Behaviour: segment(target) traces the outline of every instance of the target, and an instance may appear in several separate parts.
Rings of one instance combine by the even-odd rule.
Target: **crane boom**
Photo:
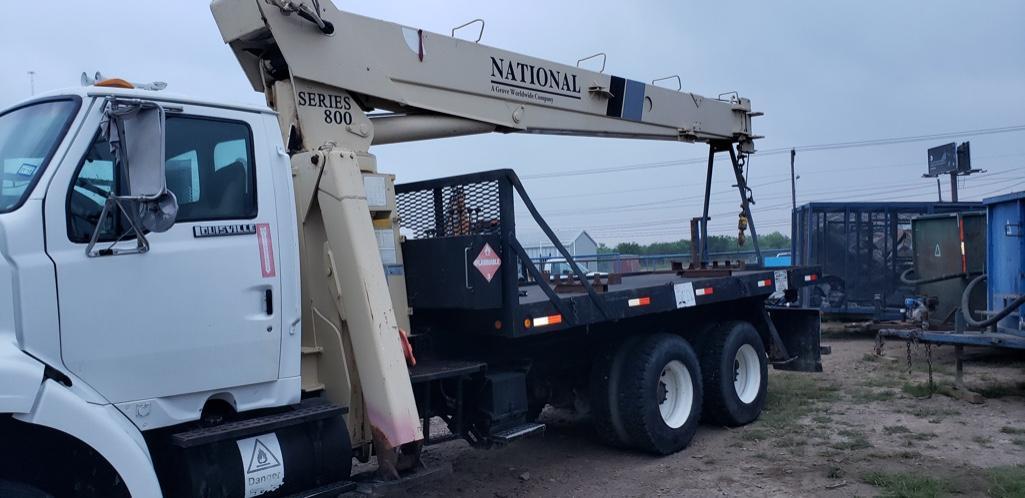
[[[404,113],[426,112],[469,120],[498,131],[692,141],[724,141],[741,143],[741,151],[751,149],[751,101],[737,97],[723,101],[520,54],[469,41],[337,10],[329,1],[321,3],[320,18],[332,25],[333,32],[326,36],[316,24],[296,15],[283,15],[300,2],[223,0],[213,6],[224,41],[231,46],[255,90],[265,91],[268,73],[287,69],[289,76],[351,93],[364,106]],[[320,102],[316,104],[330,107],[331,101]]]

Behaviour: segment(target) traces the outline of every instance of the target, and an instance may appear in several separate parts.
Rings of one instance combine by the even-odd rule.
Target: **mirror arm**
[[[105,256],[113,256],[125,254],[141,254],[149,251],[149,244],[143,232],[138,226],[133,218],[127,211],[122,203],[123,200],[132,200],[127,198],[110,195],[106,200],[102,211],[86,248],[86,255],[91,258]],[[107,248],[96,250],[95,247],[98,243],[103,221],[109,214],[113,217],[116,213],[110,209],[111,205],[116,205],[118,210],[122,213],[135,234],[137,243],[135,248],[120,249],[115,247],[124,235],[113,241]]]

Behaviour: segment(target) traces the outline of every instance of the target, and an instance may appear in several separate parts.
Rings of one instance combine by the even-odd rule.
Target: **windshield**
[[[559,260],[551,262],[551,270],[550,274],[554,275],[573,274],[573,270],[570,264],[564,260]],[[588,269],[585,265],[577,263],[580,269],[584,274],[589,273]]]
[[[21,205],[35,184],[60,141],[77,108],[77,102],[68,99],[39,102],[11,110],[0,116],[0,213],[10,212]]]

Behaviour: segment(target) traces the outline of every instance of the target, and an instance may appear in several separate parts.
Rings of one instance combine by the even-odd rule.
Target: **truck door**
[[[87,257],[85,248],[97,222],[101,223],[99,249],[118,241],[134,247],[128,222],[117,215],[98,220],[104,199],[112,189],[121,191],[107,143],[96,130],[82,133],[93,137],[85,152],[65,161],[47,193],[47,250],[56,265],[62,358],[66,366],[113,403],[219,390],[278,379],[281,333],[277,223],[271,175],[258,171],[267,154],[257,154],[253,130],[264,130],[259,114],[185,106],[182,111],[166,113],[166,183],[180,204],[176,224],[167,232],[147,234],[150,249],[148,253]]]

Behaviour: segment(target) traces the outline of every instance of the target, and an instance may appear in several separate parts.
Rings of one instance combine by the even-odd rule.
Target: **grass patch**
[[[902,425],[897,425],[893,426],[886,426],[883,428],[883,432],[888,435],[901,434],[908,433],[912,432],[906,426]]]
[[[873,353],[865,353],[862,358],[862,361],[876,363],[880,361],[880,357],[877,355]]]
[[[1025,428],[1018,428],[1009,426],[1005,426],[1000,429],[1000,433],[1015,435],[1020,435],[1025,434]]]
[[[970,389],[986,398],[993,399],[1012,396],[1016,396],[1020,397],[1025,396],[1025,382],[1017,382],[1013,383],[996,383],[992,384],[971,386]]]
[[[937,437],[937,435],[933,433],[907,433],[900,436],[907,441],[924,441],[932,439]]]
[[[986,476],[990,482],[986,493],[991,497],[998,498],[1005,498],[1025,496],[1025,466],[1019,465],[1018,466],[1002,467],[993,468],[986,471]]]
[[[1025,447],[1025,438],[1017,438],[1012,440],[1012,443],[1020,447]]]
[[[759,424],[773,431],[778,431],[797,428],[799,419],[812,413],[819,403],[835,401],[839,396],[839,387],[822,381],[813,376],[787,372],[774,372],[768,392],[765,408]]]
[[[990,444],[992,441],[991,437],[977,435],[972,437],[972,441],[981,446],[987,448],[991,448]]]
[[[791,448],[796,447],[803,446],[807,445],[807,440],[804,438],[792,435],[787,435],[789,436],[784,436],[776,440],[773,445],[776,447],[785,448]]]
[[[827,472],[827,477],[831,479],[841,479],[846,475],[846,471],[843,467],[834,465],[830,466]]]
[[[894,455],[898,458],[906,460],[910,460],[917,459],[922,457],[922,453],[915,451],[906,450],[898,452]]]
[[[901,410],[901,412],[921,418],[953,416],[961,415],[960,410],[931,407],[923,404],[918,404],[906,410]]]
[[[749,428],[739,432],[738,437],[740,440],[750,442],[760,442],[769,439],[771,436],[767,430],[756,428]]]
[[[856,403],[867,403],[884,401],[888,401],[896,398],[896,392],[889,389],[882,390],[866,389],[857,389],[850,391],[850,399]]]
[[[880,488],[884,497],[907,498],[921,498],[942,496],[955,490],[948,482],[923,476],[913,473],[898,472],[894,473],[878,472],[871,472],[863,476],[863,481],[867,483]]]
[[[936,394],[940,394],[949,397],[954,397],[954,385],[950,382],[946,382],[936,381],[931,387],[928,382],[914,383],[908,382],[903,385],[902,390],[904,393],[917,398],[926,398]]]
[[[834,420],[830,417],[825,415],[816,415],[812,417],[812,421],[813,421],[819,424],[828,424],[832,422]]]
[[[900,387],[901,383],[900,379],[890,376],[878,376],[876,377],[870,377],[863,381],[863,385],[867,387],[886,388],[895,388]]]
[[[843,439],[839,441],[832,443],[830,447],[837,450],[848,451],[854,451],[872,447],[865,434],[857,431],[842,430],[838,433]]]

